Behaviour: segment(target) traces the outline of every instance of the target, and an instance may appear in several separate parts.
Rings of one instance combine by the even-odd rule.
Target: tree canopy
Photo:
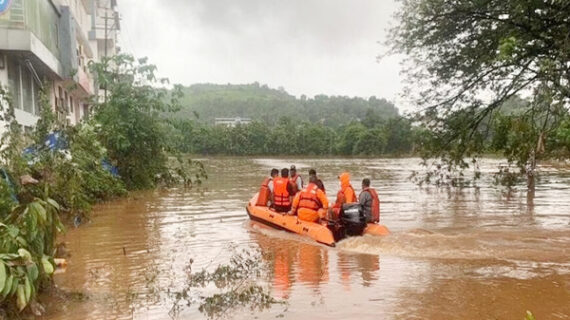
[[[401,0],[402,6],[396,16],[399,24],[391,30],[389,42],[393,53],[400,53],[409,57],[405,70],[411,82],[417,103],[422,109],[417,118],[432,134],[432,139],[426,146],[424,155],[430,157],[440,157],[454,166],[466,167],[465,157],[479,154],[485,150],[484,142],[495,126],[502,126],[502,131],[517,131],[518,139],[503,137],[503,144],[495,144],[507,157],[510,161],[517,162],[522,171],[532,178],[537,157],[547,157],[554,154],[544,145],[557,143],[549,137],[556,136],[561,123],[569,116],[567,110],[570,100],[570,0],[515,0],[509,1],[487,0],[466,0],[452,1],[430,0]],[[505,113],[497,111],[517,95],[529,97],[519,113],[509,115],[510,120],[497,119]],[[533,187],[533,179],[529,179],[529,187]]]
[[[306,121],[323,124],[332,127],[338,127],[354,121],[364,120],[371,112],[380,120],[386,120],[398,116],[398,110],[390,101],[373,97],[367,99],[356,97],[318,95],[313,98],[308,98],[304,95],[298,98],[289,94],[283,89],[274,89],[258,83],[235,85],[197,84],[182,88],[184,95],[180,102],[182,109],[173,116],[179,118],[193,119],[197,116],[199,122],[211,124],[216,117],[245,117],[272,125],[276,125],[281,117],[289,117],[293,122]]]
[[[379,122],[369,128],[357,121],[338,128],[331,128],[319,123],[299,122],[293,122],[291,118],[284,117],[280,119],[276,125],[270,126],[263,122],[255,121],[246,125],[239,125],[235,127],[216,126],[185,119],[173,119],[168,121],[171,130],[169,135],[172,148],[187,153],[215,155],[215,154],[234,155],[358,155],[407,154],[413,151],[414,132],[410,122],[403,118],[389,120],[385,122]]]

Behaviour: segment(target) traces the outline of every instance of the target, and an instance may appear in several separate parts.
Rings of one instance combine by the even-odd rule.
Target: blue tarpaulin
[[[69,146],[67,141],[60,132],[54,132],[49,134],[43,145],[52,151],[65,151],[69,149]],[[39,150],[38,146],[33,145],[24,149],[23,154],[26,159],[27,159],[29,164],[33,164],[36,160]],[[103,159],[101,162],[102,167],[111,174],[116,177],[119,176],[118,168],[112,165],[108,159]]]

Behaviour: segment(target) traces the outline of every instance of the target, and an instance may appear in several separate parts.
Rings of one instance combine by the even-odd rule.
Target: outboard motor
[[[367,225],[367,221],[362,205],[358,203],[351,203],[342,205],[341,217],[341,221],[343,225],[345,232],[346,236],[358,236],[362,234]]]
[[[327,224],[328,229],[332,232],[335,242],[337,242],[345,238],[345,235],[344,228],[340,222],[341,221],[335,220],[329,220],[328,219]]]

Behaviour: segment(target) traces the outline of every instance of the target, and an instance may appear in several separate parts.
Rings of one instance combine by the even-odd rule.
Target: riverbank
[[[118,55],[90,65],[91,72],[98,74],[96,78],[105,82],[105,98],[103,102],[97,97],[90,97],[89,117],[74,126],[68,126],[66,110],[50,105],[49,92],[39,91],[36,103],[41,113],[35,126],[24,132],[22,126],[15,119],[11,96],[0,87],[0,112],[5,125],[1,142],[2,178],[0,182],[0,283],[1,296],[0,309],[15,317],[29,312],[38,313],[37,294],[50,285],[55,266],[56,238],[65,229],[59,216],[72,220],[78,226],[94,204],[126,194],[127,190],[151,189],[163,184],[168,185],[179,183],[189,186],[206,176],[199,162],[179,159],[174,167],[168,167],[169,148],[164,119],[158,115],[178,109],[180,94],[174,90],[168,91],[169,101],[165,99],[166,89],[161,89],[162,80],[154,76],[156,68],[147,64],[146,59],[137,59],[127,55]],[[110,63],[117,68],[106,68]]]

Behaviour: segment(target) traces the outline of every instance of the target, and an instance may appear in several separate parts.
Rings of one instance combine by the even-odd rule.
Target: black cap
[[[290,170],[296,170],[296,166],[295,165],[291,165]]]

